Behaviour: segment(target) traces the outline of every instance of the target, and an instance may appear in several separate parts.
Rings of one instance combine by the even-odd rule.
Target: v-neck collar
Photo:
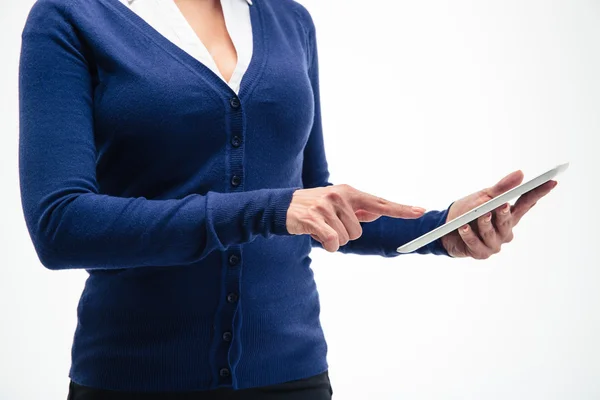
[[[258,0],[253,0],[250,9],[250,14],[253,36],[253,51],[251,59],[240,85],[239,95],[218,75],[208,67],[165,37],[141,17],[119,0],[99,0],[111,8],[124,19],[135,26],[140,32],[149,38],[159,47],[186,65],[194,72],[206,79],[214,89],[221,93],[226,92],[229,96],[238,97],[242,99],[249,95],[253,88],[257,79],[263,68],[266,55],[266,38],[264,34],[263,19]]]

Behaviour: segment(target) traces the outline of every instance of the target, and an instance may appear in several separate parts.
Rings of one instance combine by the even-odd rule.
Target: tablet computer
[[[397,252],[402,253],[411,253],[453,231],[492,211],[513,199],[526,193],[547,182],[566,170],[570,163],[564,163],[500,195],[477,207],[461,215],[431,231],[397,248]]]

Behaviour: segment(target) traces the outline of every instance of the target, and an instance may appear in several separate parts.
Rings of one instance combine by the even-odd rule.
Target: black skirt
[[[68,400],[331,400],[333,392],[327,370],[319,375],[299,380],[291,381],[279,384],[247,389],[237,390],[222,388],[208,391],[143,393],[114,391],[92,388],[80,385],[72,381],[70,382]]]

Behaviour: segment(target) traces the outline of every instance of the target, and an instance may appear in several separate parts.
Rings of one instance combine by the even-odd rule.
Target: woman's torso
[[[300,7],[290,1],[255,1],[250,11],[253,33],[253,54],[237,95],[221,78],[151,27],[117,0],[73,1],[69,18],[78,26],[88,50],[87,59],[94,78],[93,104],[95,141],[98,152],[96,175],[101,194],[162,200],[182,198],[191,193],[250,191],[260,189],[302,186],[302,153],[312,126],[314,114],[314,95],[307,73],[307,38]],[[319,321],[318,295],[310,266],[310,239],[305,236],[280,236],[268,238],[260,237],[249,243],[210,254],[195,264],[90,272],[78,309],[79,321],[74,339],[71,378],[80,384],[114,390],[194,390],[228,386],[242,388],[286,381],[316,374],[326,369],[326,347]],[[238,256],[238,262],[231,266],[230,255]]]

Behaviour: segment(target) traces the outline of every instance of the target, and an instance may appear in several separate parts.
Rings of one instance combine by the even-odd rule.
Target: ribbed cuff
[[[424,234],[445,224],[448,216],[449,210],[453,203],[446,209],[447,210],[434,212],[428,217],[428,221],[424,221],[423,225],[420,226],[424,228],[420,234],[420,235]],[[440,255],[449,256],[449,255],[442,242],[442,238],[436,240],[425,246],[426,251],[422,254],[431,253],[429,254]]]
[[[294,192],[298,188],[283,188],[281,189],[262,189],[251,191],[227,193],[208,192],[207,197],[207,227],[209,239],[217,243],[219,248],[225,248],[229,246],[248,242],[258,235],[266,237],[273,235],[290,235],[286,227],[286,216]]]
[[[384,217],[380,217],[381,223],[380,239],[383,247],[383,254],[388,257],[394,257],[400,255],[396,250],[398,246],[405,244],[437,228],[445,223],[448,215],[449,208],[442,211],[428,211],[424,215],[417,219],[395,219]],[[420,254],[449,255],[444,247],[440,238],[416,250],[412,253]]]
[[[276,189],[272,199],[271,207],[273,208],[273,224],[271,230],[272,233],[276,235],[288,236],[292,235],[287,231],[287,212],[291,203],[293,195],[295,191],[302,188],[296,187],[298,188],[280,189]]]

